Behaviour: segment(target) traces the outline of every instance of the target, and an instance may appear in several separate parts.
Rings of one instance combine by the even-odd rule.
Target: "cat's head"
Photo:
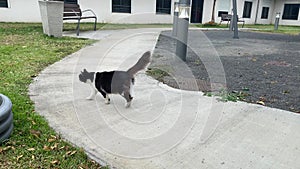
[[[79,76],[79,80],[84,83],[91,82],[95,81],[94,80],[94,76],[95,72],[89,72],[85,69],[82,69],[84,70],[80,72]]]

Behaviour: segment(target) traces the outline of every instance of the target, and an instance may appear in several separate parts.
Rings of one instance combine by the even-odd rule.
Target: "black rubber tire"
[[[0,145],[9,138],[13,130],[13,124],[11,124],[8,130],[7,130],[3,133],[0,134]]]
[[[2,94],[0,94],[0,122],[1,122],[6,119],[7,119],[10,114],[12,110],[12,104],[9,98],[6,96]]]
[[[2,121],[0,121],[0,134],[4,132],[9,129],[9,128],[13,121],[13,116],[12,112],[10,112],[8,118]]]
[[[12,132],[13,128],[13,118],[12,107],[12,103],[10,99],[6,96],[2,94],[0,94],[0,144],[4,142],[3,141],[7,140],[10,136]]]

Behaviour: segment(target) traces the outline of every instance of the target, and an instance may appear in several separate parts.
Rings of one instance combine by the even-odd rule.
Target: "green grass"
[[[253,29],[253,31],[269,33],[278,33],[285,34],[296,35],[300,35],[300,26],[295,26],[283,25],[279,25],[278,30],[274,30],[274,25],[270,24],[266,25],[262,24],[247,24],[243,26],[245,27],[243,28],[249,28]],[[226,24],[216,25],[208,25],[198,24],[194,24],[193,26],[201,28],[228,28]],[[239,25],[239,28],[243,27],[241,26],[243,25]]]
[[[263,32],[274,33],[278,33],[294,35],[300,35],[300,26],[287,26],[279,25],[278,30],[274,30],[274,25],[261,25],[255,24],[257,25],[245,25],[245,27],[250,28],[251,28],[255,29],[255,31]]]
[[[147,75],[148,75],[161,82],[163,82],[164,77],[169,76],[169,74],[165,71],[161,69],[157,68],[148,68],[147,72],[146,70]]]
[[[125,29],[129,29],[146,28],[172,28],[172,25],[170,24],[113,24],[97,23],[97,30],[110,30]],[[93,23],[81,23],[80,26],[80,31],[88,31],[93,30]],[[76,28],[76,24],[72,23],[64,23],[64,31],[74,31]]]
[[[0,168],[9,168],[13,169],[18,168],[101,168],[101,166],[88,158],[83,149],[75,147],[65,141],[52,129],[48,125],[45,119],[39,115],[34,110],[34,105],[28,95],[28,86],[32,81],[33,77],[37,76],[39,72],[47,66],[76,51],[85,46],[92,44],[95,41],[84,39],[78,39],[65,37],[61,38],[54,38],[43,35],[41,24],[7,23],[0,23],[0,92],[8,96],[13,103],[14,123],[14,130],[11,138],[0,146]]]
[[[216,92],[204,92],[204,96],[210,96],[208,97],[217,96],[218,98],[218,100],[225,102],[231,101],[234,102],[240,101],[244,101],[247,96],[249,96],[250,95],[246,92],[250,90],[246,88],[245,88],[240,91],[236,91],[228,92],[227,90],[223,90]]]
[[[246,24],[243,28],[249,28],[253,29],[253,31],[261,32],[274,33],[278,33],[294,35],[299,35],[300,33],[300,26],[291,26],[279,25],[278,30],[274,30],[274,25],[270,24],[266,25],[262,24]],[[173,24],[112,24],[98,23],[97,25],[97,29],[100,30],[107,30],[126,29],[147,28],[172,28]],[[189,28],[228,28],[226,24],[220,24],[222,25],[216,24],[217,25],[199,24],[190,24]],[[93,23],[81,23],[80,28],[81,31],[89,31],[93,29]],[[76,24],[72,23],[65,23],[64,26],[64,30],[67,31],[75,30],[76,28]],[[239,28],[243,27],[242,26],[243,25],[239,24]]]

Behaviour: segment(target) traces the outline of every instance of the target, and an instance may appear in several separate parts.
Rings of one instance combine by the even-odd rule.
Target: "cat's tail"
[[[151,59],[151,53],[152,52],[148,51],[146,52],[145,52],[142,56],[137,62],[134,66],[127,70],[127,71],[132,78],[137,72],[139,72],[141,70],[145,69],[148,64],[150,63]]]

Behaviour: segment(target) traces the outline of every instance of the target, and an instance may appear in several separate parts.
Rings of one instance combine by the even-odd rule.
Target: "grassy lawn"
[[[249,28],[253,29],[253,31],[263,32],[270,33],[278,33],[294,35],[300,35],[300,26],[293,26],[283,25],[279,25],[278,30],[274,30],[274,25],[268,24],[269,25],[255,24],[247,24],[243,26],[245,27],[243,28]],[[214,26],[206,26],[199,24],[194,25],[194,26],[202,28],[214,27],[215,28],[227,28],[227,25],[225,24]],[[239,25],[239,28],[243,27],[241,26],[243,25]]]
[[[274,31],[274,25],[268,24],[269,25],[253,24],[247,24],[243,26],[245,27],[243,28],[249,28],[253,29],[253,31],[263,32],[272,33],[280,33],[294,35],[299,35],[300,33],[300,26],[291,26],[279,25],[278,30]],[[108,24],[98,23],[97,25],[97,29],[100,30],[105,30],[124,29],[147,28],[172,28],[173,24]],[[228,28],[226,24],[217,25],[213,26],[207,26],[203,24],[190,24],[189,28]],[[89,31],[93,29],[93,24],[91,23],[81,23],[80,28],[81,31],[85,31],[89,30]],[[67,31],[74,31],[76,28],[76,24],[72,23],[65,23],[64,26],[64,30]],[[239,28],[243,27],[239,24]]]
[[[65,37],[61,38],[53,38],[43,35],[41,24],[7,23],[0,23],[0,92],[8,96],[13,101],[14,125],[14,130],[10,139],[0,146],[0,168],[9,168],[13,169],[20,168],[101,168],[101,166],[88,158],[82,149],[75,147],[61,139],[59,135],[54,132],[48,125],[45,119],[38,115],[34,110],[34,106],[28,95],[28,87],[34,77],[43,69],[47,66],[76,51],[94,42],[86,39],[78,39]]]

